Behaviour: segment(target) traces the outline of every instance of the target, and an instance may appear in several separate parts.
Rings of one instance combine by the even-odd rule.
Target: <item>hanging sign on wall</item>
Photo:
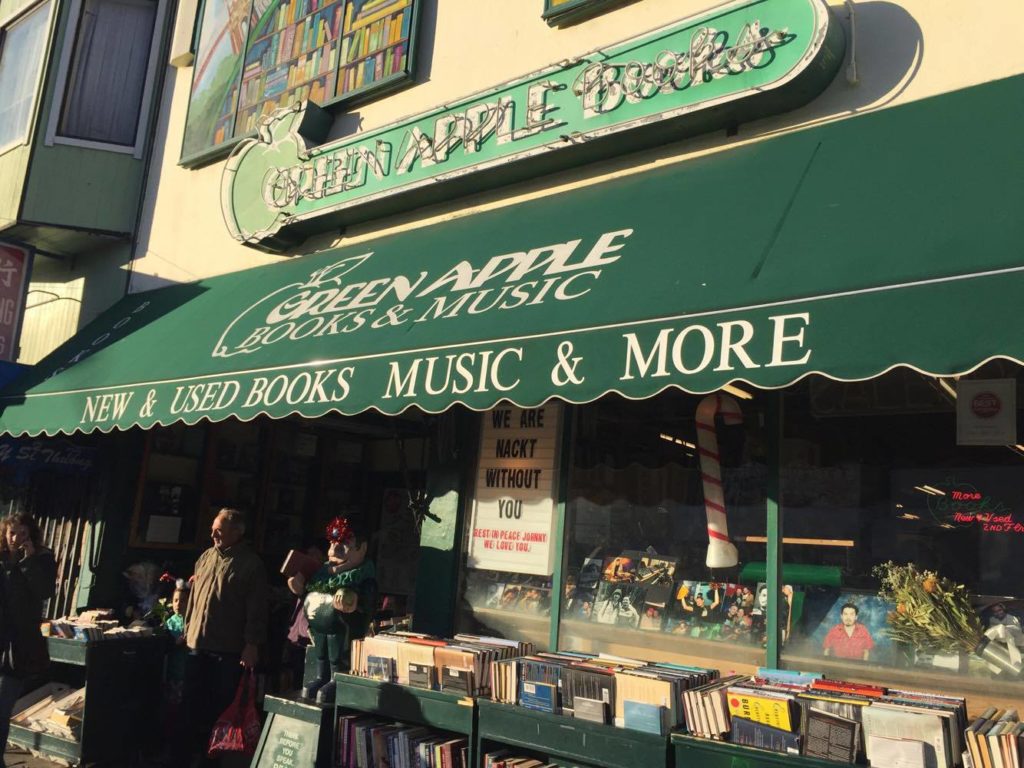
[[[31,252],[26,248],[12,244],[0,243],[0,361],[15,361],[18,356],[18,344],[23,316],[26,291],[31,265]]]
[[[258,136],[242,143],[226,164],[222,182],[222,206],[229,231],[240,242],[267,250],[284,250],[314,232],[404,208],[489,187],[651,145],[663,143],[801,106],[823,90],[834,76],[844,56],[845,38],[823,0],[742,0],[612,46],[580,55],[488,90],[366,133],[320,145],[333,121],[329,114],[305,102],[277,111],[261,123]]]
[[[554,552],[551,543],[553,532],[561,406],[553,401],[536,408],[499,407],[483,414],[478,471],[468,539],[468,567],[535,575],[553,574]]]
[[[1014,445],[1018,442],[1017,433],[1016,380],[1012,378],[1002,379],[960,379],[957,383],[957,445]]]

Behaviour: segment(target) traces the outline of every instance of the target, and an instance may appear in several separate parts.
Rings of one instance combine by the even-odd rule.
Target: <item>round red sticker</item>
[[[990,418],[996,416],[1001,410],[1002,405],[998,396],[992,392],[980,392],[971,400],[971,410],[978,418]]]

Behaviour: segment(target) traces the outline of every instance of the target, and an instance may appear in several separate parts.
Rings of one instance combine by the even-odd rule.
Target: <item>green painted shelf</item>
[[[667,737],[534,711],[524,708],[480,699],[478,703],[478,755],[497,749],[515,747],[546,756],[550,761],[587,768],[651,768],[668,765],[669,754]]]
[[[164,658],[168,645],[164,636],[122,638],[87,642],[53,637],[46,639],[51,662],[50,679],[68,684],[74,688],[86,687],[86,695],[79,742],[12,724],[9,738],[12,743],[78,764],[105,761],[118,764],[136,756],[139,750],[153,745],[158,737],[159,719],[152,716],[159,708]]]
[[[814,758],[783,754],[728,743],[702,739],[679,733],[673,733],[671,737],[675,768],[835,768],[840,765],[848,764]]]
[[[82,748],[79,742],[47,733],[38,732],[16,724],[11,724],[9,735],[10,742],[24,748],[35,750],[49,756],[61,758],[73,764],[81,763]]]
[[[336,707],[338,711],[346,710],[362,712],[405,723],[424,726],[467,736],[468,741],[470,765],[476,766],[475,737],[477,702],[473,699],[439,691],[428,690],[338,673],[334,678],[336,685]]]

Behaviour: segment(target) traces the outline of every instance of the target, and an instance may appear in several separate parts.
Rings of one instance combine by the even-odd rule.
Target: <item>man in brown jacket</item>
[[[189,747],[204,756],[211,729],[218,716],[232,701],[243,669],[252,669],[256,664],[259,647],[266,640],[268,612],[266,572],[263,563],[249,545],[242,541],[245,531],[245,518],[239,510],[221,509],[212,525],[211,536],[214,545],[202,554],[196,564],[194,578],[185,613],[185,638],[189,651],[186,661],[183,706],[189,720]]]

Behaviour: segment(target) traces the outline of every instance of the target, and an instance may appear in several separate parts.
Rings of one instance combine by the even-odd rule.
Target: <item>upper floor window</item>
[[[133,145],[138,124],[148,61],[153,37],[156,5],[152,0],[84,0],[59,128],[59,135],[74,138],[125,145]]]
[[[38,87],[38,81],[45,50],[50,6],[48,2],[41,4],[0,30],[0,150],[27,139]]]
[[[209,151],[253,132],[260,117],[278,108],[308,99],[322,106],[344,100],[350,102],[389,90],[408,81],[413,72],[417,0],[207,0],[202,11],[200,36],[194,66],[192,91],[182,150],[185,163],[211,156]]]
[[[140,137],[149,94],[155,74],[155,50],[161,5],[157,0],[81,0],[73,5],[71,23],[75,32],[66,42],[61,63],[58,91],[61,95],[61,105],[52,115],[47,137],[48,142],[98,144],[106,148],[134,151],[141,145]]]
[[[544,0],[544,8],[543,17],[551,24],[556,25],[575,21],[592,15],[615,5],[621,5],[624,0]]]

